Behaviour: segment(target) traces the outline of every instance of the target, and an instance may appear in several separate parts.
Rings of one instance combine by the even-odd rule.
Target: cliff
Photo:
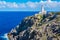
[[[51,12],[52,13],[44,14],[39,14],[39,13],[25,18],[25,20],[24,18],[18,26],[17,24],[17,27],[12,29],[8,34],[7,37],[8,35],[9,40],[60,40],[60,15],[59,15],[55,13]]]

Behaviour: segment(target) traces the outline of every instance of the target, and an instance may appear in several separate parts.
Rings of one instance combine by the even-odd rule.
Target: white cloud
[[[45,8],[55,9],[53,8],[58,9],[60,10],[59,7],[60,9],[60,2],[55,2],[57,1],[53,2],[52,1],[46,2],[48,1],[42,2],[44,1],[38,2],[30,2],[30,1],[26,3],[20,3],[12,2],[0,1],[0,8],[14,8],[23,9],[27,9],[28,7],[28,11],[30,9],[39,9],[43,3],[44,5]]]
[[[14,2],[12,3],[8,3],[5,5],[9,8],[18,8],[18,4]]]
[[[26,8],[26,5],[24,3],[20,3],[22,4],[19,4],[19,8]]]
[[[6,2],[4,1],[0,1],[1,6],[3,3],[5,6]]]
[[[0,8],[5,8],[5,6],[0,6]]]
[[[27,2],[26,5],[31,8],[36,8],[37,7],[36,3],[31,2]]]

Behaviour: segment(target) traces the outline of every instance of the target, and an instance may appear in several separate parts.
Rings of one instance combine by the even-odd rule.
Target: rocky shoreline
[[[51,12],[47,14],[38,14],[40,13],[27,17],[21,21],[21,22],[17,27],[12,29],[8,34],[7,37],[8,35],[9,40],[60,40],[60,15],[56,14],[58,13],[53,13]]]

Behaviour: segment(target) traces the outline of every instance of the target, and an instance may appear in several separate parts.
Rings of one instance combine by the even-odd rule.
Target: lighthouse
[[[44,7],[44,4],[42,4],[41,7],[41,12],[40,10],[39,14],[46,14],[46,11]],[[42,1],[43,0],[41,0],[41,1]]]
[[[44,7],[44,4],[42,4],[41,8],[41,12],[39,13],[46,14],[47,12]],[[47,0],[47,2],[51,2],[51,0]],[[41,0],[41,1],[42,1],[43,0]]]
[[[42,14],[46,14],[46,10],[44,9],[44,5],[42,5],[41,8],[42,8],[41,11]]]
[[[41,10],[39,13],[42,14],[46,14],[46,11],[43,4],[42,3]]]

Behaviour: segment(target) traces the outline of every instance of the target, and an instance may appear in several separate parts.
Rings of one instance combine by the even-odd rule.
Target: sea
[[[38,13],[38,10],[37,12],[35,11],[36,12],[28,11],[29,12],[25,11],[26,12],[22,11],[0,11],[0,40],[8,40],[7,33],[11,31],[11,29],[16,27],[18,24],[19,26],[19,24],[25,17],[33,15]]]

